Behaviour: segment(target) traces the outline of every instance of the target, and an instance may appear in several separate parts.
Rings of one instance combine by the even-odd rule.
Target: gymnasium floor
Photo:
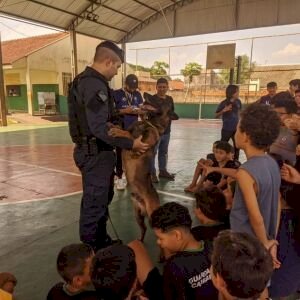
[[[68,128],[65,122],[57,125],[31,126],[12,125],[7,128],[0,128],[0,272],[6,271],[14,273],[18,280],[16,295],[18,300],[38,300],[45,299],[47,292],[51,286],[59,280],[55,267],[57,253],[64,246],[70,243],[78,242],[78,223],[81,194],[81,178],[73,162],[72,155],[73,146],[69,137]],[[162,181],[156,185],[162,202],[171,201],[177,201],[187,206],[192,210],[193,202],[191,195],[184,193],[183,189],[188,183],[192,176],[196,160],[210,152],[212,143],[220,137],[220,121],[179,120],[173,123],[171,140],[169,148],[169,160],[168,169],[173,173],[177,173],[175,182]],[[113,223],[120,237],[124,242],[128,242],[138,237],[138,228],[133,217],[129,191],[116,191],[114,199],[110,207],[110,212]],[[146,245],[155,261],[158,257],[153,234],[150,229],[146,236]]]

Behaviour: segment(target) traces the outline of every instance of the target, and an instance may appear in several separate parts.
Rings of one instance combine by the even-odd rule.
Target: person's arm
[[[228,111],[232,110],[232,106],[228,105],[226,106],[224,102],[225,101],[222,101],[217,108],[215,115],[216,118],[218,118],[224,113]]]
[[[99,139],[112,146],[117,146],[121,148],[128,149],[135,149],[140,152],[144,152],[148,149],[148,145],[142,143],[140,139],[134,140],[122,137],[118,138],[114,138],[108,134],[109,128],[107,120],[107,116],[109,115],[109,101],[107,93],[105,95],[106,88],[103,83],[102,89],[103,93],[101,94],[102,98],[98,95],[101,87],[101,85],[99,89],[99,79],[89,79],[89,83],[85,87],[83,94],[84,101],[87,121],[89,128],[94,136]]]
[[[233,178],[237,178],[236,177],[238,170],[238,169],[227,168],[213,167],[208,166],[200,162],[199,163],[203,169],[205,173],[206,176],[211,173],[214,172],[216,172],[222,174],[226,176],[229,176]]]
[[[300,174],[296,169],[289,165],[286,164],[285,163],[281,169],[281,176],[285,181],[290,182],[296,184],[300,184]]]

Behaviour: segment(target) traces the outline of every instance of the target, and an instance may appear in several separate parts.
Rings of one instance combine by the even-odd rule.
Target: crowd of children
[[[300,291],[300,206],[299,202],[300,184],[299,136],[300,126],[299,112],[300,108],[300,80],[291,80],[290,91],[276,94],[276,83],[272,82],[268,84],[269,95],[242,110],[233,136],[235,147],[244,151],[247,160],[241,164],[236,158],[238,152],[226,141],[216,141],[213,145],[212,153],[197,162],[192,181],[184,190],[194,194],[195,200],[194,213],[200,224],[192,228],[192,218],[187,208],[176,202],[169,202],[156,209],[149,220],[165,260],[160,271],[151,260],[144,244],[136,240],[126,245],[120,244],[101,249],[97,253],[89,246],[82,243],[69,245],[62,248],[57,257],[57,270],[63,281],[51,287],[46,300],[123,299],[227,299],[252,299],[285,298]],[[12,274],[0,273],[0,299],[10,299],[17,281]],[[232,92],[235,96],[239,93],[232,87]]]

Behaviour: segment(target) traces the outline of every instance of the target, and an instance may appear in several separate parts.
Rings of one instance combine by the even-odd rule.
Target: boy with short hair
[[[99,250],[93,259],[91,271],[91,278],[99,299],[108,300],[112,299],[117,300],[131,299],[131,295],[135,290],[137,282],[137,268],[134,251],[129,247],[125,245],[114,245],[109,247]]]
[[[283,160],[293,165],[296,163],[296,149],[298,142],[298,132],[289,128],[285,125],[285,122],[293,117],[293,114],[296,114],[297,110],[297,106],[295,101],[291,101],[283,99],[278,99],[274,104],[274,110],[278,115],[280,119],[281,123],[279,136],[277,138],[271,146],[269,151],[270,153],[280,155]]]
[[[272,258],[268,252],[259,241],[258,239],[246,233],[239,233],[228,230],[219,233],[218,237],[214,241],[211,270],[212,278],[215,287],[219,290],[221,300],[246,299],[258,299],[261,294],[265,289],[273,271]]]
[[[221,190],[216,187],[210,187],[212,188],[202,189],[195,194],[196,201],[195,214],[201,225],[196,226],[192,228],[192,232],[196,240],[203,240],[211,243],[218,234],[221,231],[229,228],[224,222],[227,215],[226,204],[226,200],[224,195]]]
[[[272,104],[272,100],[275,95],[276,95],[277,87],[277,83],[275,82],[269,82],[267,85],[267,90],[268,94],[261,97],[258,101],[258,103],[263,104],[270,105]]]
[[[155,161],[156,155],[158,152],[158,161],[159,173],[158,177],[173,181],[175,179],[175,175],[170,173],[167,169],[168,155],[168,149],[171,133],[171,119],[170,122],[155,148],[152,160],[151,161],[150,167],[151,179],[153,183],[158,183],[159,181],[156,174]],[[161,101],[170,103],[172,108],[172,112],[174,112],[174,101],[172,97],[167,94],[169,88],[169,84],[167,79],[162,77],[157,80],[156,87],[157,93],[153,96]],[[175,118],[178,119],[178,116]]]
[[[158,208],[152,213],[150,222],[157,238],[157,242],[160,247],[173,255],[167,259],[163,274],[163,287],[165,299],[217,299],[217,292],[212,283],[209,269],[210,265],[209,256],[209,250],[203,241],[197,241],[193,236],[191,232],[191,227],[192,221],[187,208],[175,202],[169,202]]]
[[[60,275],[64,280],[64,283],[61,282],[52,287],[47,296],[47,300],[95,300],[97,299],[95,291],[89,289],[91,283],[90,272],[90,268],[94,252],[91,246],[86,244],[80,243],[78,244],[71,244],[62,248],[58,255],[57,260],[57,270]]]
[[[236,137],[236,145],[246,153],[247,160],[238,170],[217,168],[208,168],[204,166],[207,172],[216,171],[237,179],[237,185],[235,191],[233,204],[230,215],[230,223],[232,231],[241,232],[245,232],[256,236],[268,250],[272,251],[275,266],[279,267],[280,264],[277,259],[275,253],[277,242],[275,239],[278,225],[278,217],[280,212],[279,191],[281,180],[279,167],[274,159],[265,153],[270,146],[278,137],[280,129],[280,120],[276,112],[268,106],[254,103],[250,105],[242,112],[240,121],[237,128]]]

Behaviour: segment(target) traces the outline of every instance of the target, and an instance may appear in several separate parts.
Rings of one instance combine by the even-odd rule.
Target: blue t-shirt
[[[277,215],[279,196],[279,190],[281,182],[280,171],[278,165],[274,159],[268,155],[264,155],[260,156],[254,156],[241,165],[240,168],[245,170],[254,180],[256,184],[258,192],[257,196],[257,200],[264,223],[267,236],[272,239],[276,238]],[[245,232],[255,236],[255,234],[250,224],[249,215],[244,199],[244,197],[240,189],[238,184],[237,184],[234,197],[233,206],[230,215],[230,223],[232,231],[241,232]]]
[[[223,130],[232,131],[236,131],[237,125],[239,121],[239,111],[241,110],[242,106],[240,99],[231,100],[225,99],[218,106],[216,112],[217,113],[223,110],[227,105],[231,104],[232,106],[232,110],[230,111],[224,112],[222,115],[223,126],[222,127]]]
[[[113,95],[115,103],[117,109],[123,109],[130,106],[134,108],[139,108],[139,106],[143,103],[143,99],[141,93],[137,91],[130,93],[126,91],[123,89],[119,89],[114,91]],[[123,128],[126,129],[132,124],[138,120],[138,116],[136,115],[124,115],[122,116],[123,120]]]

